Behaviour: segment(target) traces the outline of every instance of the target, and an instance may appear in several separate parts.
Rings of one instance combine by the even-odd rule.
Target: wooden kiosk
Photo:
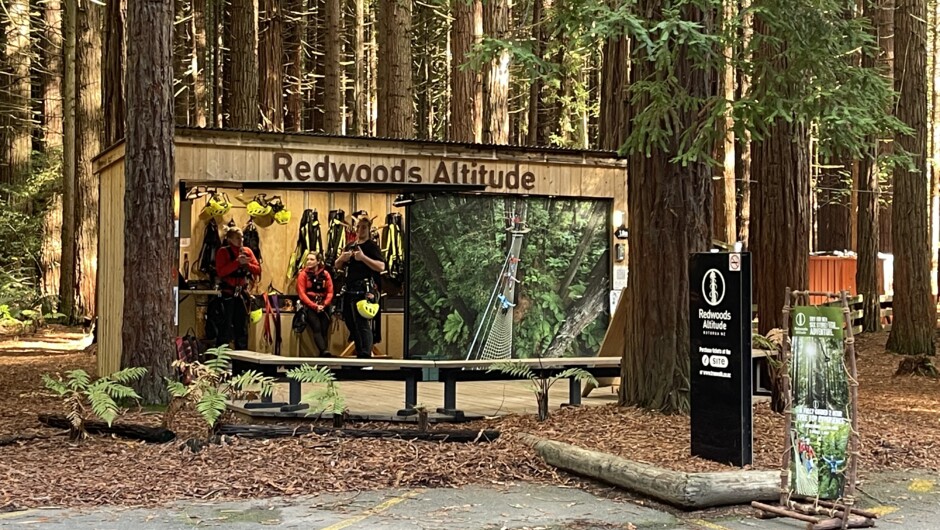
[[[328,212],[342,209],[348,214],[364,209],[380,228],[389,213],[401,213],[406,220],[404,231],[406,268],[408,261],[408,233],[406,208],[393,205],[401,194],[453,192],[555,197],[583,197],[607,201],[611,285],[606,288],[614,290],[617,277],[626,277],[625,240],[615,238],[616,222],[623,226],[626,207],[626,161],[609,152],[550,148],[527,148],[413,140],[400,140],[187,128],[176,128],[176,220],[181,274],[189,263],[188,280],[202,280],[196,266],[209,218],[203,208],[206,199],[190,192],[201,187],[226,193],[233,208],[216,221],[220,229],[231,221],[244,228],[249,218],[244,206],[256,195],[279,196],[292,215],[288,223],[257,223],[261,241],[263,272],[258,286],[291,296],[297,293],[287,273],[288,261],[296,243],[301,215],[307,209],[317,210],[325,238]],[[124,265],[124,146],[122,141],[103,152],[92,162],[100,184],[98,317],[98,370],[103,376],[120,368]],[[405,295],[383,297],[381,356],[388,359],[408,358]],[[211,288],[188,288],[185,284],[179,289],[177,322],[181,336],[191,330],[200,335],[200,311],[207,297],[214,295]],[[289,312],[283,312],[281,356],[309,356],[313,350],[308,337],[299,341],[292,337]],[[347,345],[345,327],[330,334],[331,351],[336,355]],[[249,351],[271,353],[259,338],[260,329],[256,324],[250,331]]]

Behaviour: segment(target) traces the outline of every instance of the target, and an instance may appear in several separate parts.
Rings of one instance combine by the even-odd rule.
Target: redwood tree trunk
[[[599,144],[601,149],[612,150],[619,150],[626,141],[628,98],[628,76],[630,56],[630,43],[627,35],[605,40],[603,47],[599,131]]]
[[[740,199],[737,206],[738,210],[738,240],[742,242],[744,248],[748,249],[750,245],[751,193],[752,186],[751,177],[751,137],[749,132],[744,131],[739,140],[735,154],[735,176],[740,192]],[[741,28],[741,51],[749,48],[753,32],[753,15],[750,10],[751,0],[740,0],[740,9],[743,13]],[[738,71],[738,82],[739,98],[745,98],[750,94],[751,78],[749,74],[743,70]]]
[[[881,330],[880,292],[878,282],[879,259],[878,255],[879,247],[880,187],[876,158],[878,147],[875,143],[873,148],[864,153],[858,163],[859,170],[858,214],[856,247],[857,251],[857,261],[856,284],[857,293],[863,297],[863,332],[876,332]],[[874,68],[876,64],[876,57],[869,53],[862,53],[862,64],[863,68]],[[863,17],[873,20],[873,12],[878,8],[870,2],[865,2],[863,6]],[[877,26],[874,30],[877,39]],[[873,144],[877,140],[872,138]]]
[[[78,92],[76,110],[76,158],[75,231],[74,239],[76,268],[74,305],[68,308],[72,319],[93,318],[95,314],[97,267],[98,203],[98,182],[94,175],[91,160],[101,151],[102,117],[101,86],[102,37],[102,19],[104,7],[95,4],[89,0],[79,0],[76,54],[76,80]]]
[[[283,24],[280,0],[261,0],[258,49],[260,74],[259,83],[259,89],[262,124],[263,129],[271,131],[284,131],[283,102]]]
[[[357,135],[369,135],[369,127],[368,102],[369,96],[367,71],[369,66],[366,59],[365,42],[366,5],[364,0],[353,0],[355,12],[355,21],[353,51],[354,64],[353,68],[354,74],[353,79],[354,105],[352,111],[353,133]]]
[[[75,283],[76,275],[75,247],[73,243],[75,236],[76,165],[76,68],[77,0],[64,0],[63,19],[63,53],[64,65],[62,91],[63,95],[63,149],[62,198],[63,209],[62,216],[62,243],[59,288],[60,312],[71,315],[76,289]]]
[[[842,161],[829,161],[822,170],[816,192],[817,202],[819,206],[817,217],[817,238],[816,251],[844,251],[852,248],[851,239],[850,191],[851,175],[851,168]]]
[[[323,126],[324,132],[331,134],[342,134],[344,121],[343,108],[343,92],[342,85],[343,69],[341,61],[343,31],[342,0],[327,0],[325,16],[321,20],[325,22],[326,37],[324,41],[324,121]]]
[[[45,0],[43,12],[44,42],[42,49],[42,60],[44,69],[43,78],[43,109],[44,129],[43,136],[45,149],[61,149],[63,145],[63,106],[62,95],[63,73],[63,39],[62,6],[61,0]]]
[[[678,139],[672,138],[668,151],[653,147],[649,152],[630,155],[628,172],[628,215],[630,230],[629,261],[633,263],[656,263],[658,266],[640,266],[632,269],[625,300],[628,305],[620,395],[621,405],[634,405],[669,412],[687,412],[689,408],[689,369],[690,347],[688,311],[688,261],[690,253],[707,251],[711,235],[712,171],[707,163],[695,162],[684,166],[670,162],[678,149]],[[713,70],[694,67],[685,46],[676,44],[675,75],[692,97],[706,98],[713,94],[717,85]],[[631,67],[631,82],[664,75],[647,56],[644,48],[633,52]],[[683,19],[704,25],[705,31],[714,31],[716,12],[705,12],[690,4],[683,6]],[[684,128],[694,127],[701,108],[688,108],[676,116],[677,126]],[[662,15],[658,0],[639,0],[637,10],[654,20]],[[648,104],[648,95],[638,94],[632,102],[631,116]]]
[[[232,0],[230,23],[231,32],[228,41],[230,60],[224,65],[231,70],[226,76],[230,83],[225,93],[229,99],[225,107],[229,114],[229,127],[239,129],[257,129],[259,120],[258,91],[259,68],[258,63],[258,0]]]
[[[926,25],[927,15],[926,0],[897,0],[894,15],[894,26],[897,45],[895,87],[899,94],[895,116],[914,131],[909,135],[900,135],[896,140],[900,148],[912,156],[913,171],[900,164],[893,170],[894,188],[892,231],[894,252],[894,275],[893,322],[887,345],[890,351],[905,354],[934,354],[934,338],[936,331],[936,309],[931,294],[928,192],[928,181],[926,177],[927,128]]]
[[[531,146],[538,145],[538,131],[540,130],[539,115],[539,102],[541,97],[542,83],[541,78],[535,75],[530,82],[527,115],[528,113],[526,143]],[[533,54],[537,57],[541,57],[543,48],[542,44],[540,27],[542,23],[543,2],[547,0],[533,0],[532,24]]]
[[[738,237],[736,223],[737,212],[736,207],[735,159],[735,137],[733,129],[734,123],[729,106],[734,101],[735,85],[735,71],[732,63],[733,47],[729,44],[723,49],[724,63],[720,80],[720,87],[722,95],[728,106],[724,119],[721,123],[722,139],[716,147],[722,163],[716,175],[714,201],[714,238],[729,244],[734,243]],[[722,26],[731,24],[737,12],[737,0],[723,0],[723,9]]]
[[[135,118],[128,121],[125,157],[125,239],[132,244],[124,245],[124,268],[135,273],[125,275],[125,299],[134,302],[125,304],[123,320],[123,367],[142,366],[148,369],[146,376],[134,384],[145,403],[165,403],[168,397],[164,379],[172,375],[171,364],[174,355],[173,338],[177,333],[173,322],[176,301],[172,295],[177,248],[173,230],[174,166],[173,123],[172,0],[128,0],[128,69],[135,74],[127,79],[127,106]],[[147,237],[140,237],[140,226],[147,226]]]
[[[453,59],[451,77],[450,124],[449,139],[454,141],[478,143],[482,141],[483,119],[482,112],[482,76],[477,69],[468,64],[473,46],[479,41],[482,35],[482,0],[453,0],[452,7],[454,19],[451,30],[451,38]]]
[[[509,107],[508,103],[509,93],[511,53],[507,50],[501,50],[491,62],[487,79],[486,135],[485,142],[495,144],[509,144]],[[484,20],[486,35],[498,39],[505,39],[508,33],[510,22],[510,12],[508,0],[490,0],[486,3]]]
[[[412,138],[414,134],[414,125],[411,35],[412,4],[411,0],[389,0],[379,3],[378,26],[379,49],[377,89],[378,93],[378,108],[377,131],[378,136],[398,138]]]
[[[124,35],[126,15],[126,0],[116,0],[107,3],[107,15],[105,19],[105,45],[103,67],[103,110],[104,122],[103,141],[105,146],[111,145],[124,137],[125,114],[124,101]]]
[[[208,122],[208,111],[209,107],[207,98],[206,71],[207,44],[206,25],[206,0],[192,0],[192,15],[190,29],[192,33],[192,49],[191,64],[194,104],[193,124],[198,127],[206,127]]]
[[[752,195],[751,248],[754,258],[754,274],[760,333],[765,334],[772,329],[781,327],[786,287],[800,291],[807,288],[807,277],[810,230],[809,136],[802,125],[779,118],[772,125],[764,140],[752,144],[751,176],[756,182],[756,193]],[[773,60],[779,70],[787,68],[785,56],[780,49],[766,44],[754,52],[764,60]],[[768,32],[759,14],[754,18],[754,32],[758,34]]]
[[[872,21],[878,32],[878,41],[880,52],[877,64],[883,70],[883,74],[893,81],[895,72],[895,32],[894,23],[895,0],[875,0],[878,8]],[[880,251],[886,253],[892,253],[893,245],[892,229],[893,177],[889,171],[882,183],[882,192],[887,194],[890,200],[881,202],[879,215],[879,239]],[[887,141],[879,143],[879,157],[890,156],[893,152],[893,142]]]
[[[32,147],[32,130],[30,73],[32,53],[30,39],[30,6],[28,0],[13,0],[5,3],[5,13],[1,13],[6,25],[0,27],[0,31],[5,31],[4,50],[6,77],[0,85],[0,89],[7,92],[3,97],[7,103],[0,109],[6,122],[6,130],[1,131],[5,139],[6,157],[0,157],[7,164],[0,164],[0,183],[17,183],[25,181],[29,172]]]
[[[285,116],[285,126],[288,131],[299,132],[303,130],[303,67],[304,63],[303,44],[305,36],[306,21],[304,0],[290,0],[289,5],[289,11],[287,15],[287,37],[285,43],[285,47],[287,70],[286,74],[287,108]]]

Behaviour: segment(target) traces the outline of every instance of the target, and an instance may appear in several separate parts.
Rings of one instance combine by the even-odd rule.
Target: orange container
[[[810,255],[809,259],[808,282],[810,291],[837,293],[842,290],[847,290],[850,296],[855,296],[857,292],[856,287],[856,280],[857,262],[855,256],[816,256]],[[828,301],[825,297],[814,296],[809,300],[814,305],[824,303]]]

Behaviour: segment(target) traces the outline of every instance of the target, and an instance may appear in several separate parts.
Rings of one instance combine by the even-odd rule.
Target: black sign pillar
[[[691,356],[690,361],[691,395],[691,455],[723,463],[744,466],[752,463],[751,322],[751,267],[749,253],[697,253],[691,255],[689,266]]]

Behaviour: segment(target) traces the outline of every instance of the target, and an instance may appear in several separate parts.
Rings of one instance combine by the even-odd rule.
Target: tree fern
[[[83,437],[87,411],[90,410],[93,415],[99,418],[110,426],[121,412],[116,400],[141,398],[134,390],[122,383],[128,383],[140,378],[146,373],[146,369],[137,367],[125,369],[105,377],[93,380],[87,372],[79,369],[66,372],[66,380],[55,379],[47,374],[42,375],[44,386],[64,399],[63,407],[70,424],[73,438]]]
[[[126,384],[139,379],[144,376],[147,370],[142,367],[130,367],[111,374],[108,379],[109,379],[117,383]]]
[[[551,378],[553,382],[559,380],[572,378],[581,383],[588,383],[598,387],[598,382],[591,373],[582,368],[569,368]]]
[[[301,401],[310,405],[310,414],[329,412],[333,414],[340,414],[347,409],[345,400],[338,390],[335,377],[328,367],[319,367],[305,364],[287,372],[288,377],[301,383],[326,384],[322,387],[302,396]]]
[[[527,365],[519,362],[509,361],[502,361],[491,364],[488,371],[498,371],[514,377],[526,378],[531,380],[536,378],[535,372]]]

